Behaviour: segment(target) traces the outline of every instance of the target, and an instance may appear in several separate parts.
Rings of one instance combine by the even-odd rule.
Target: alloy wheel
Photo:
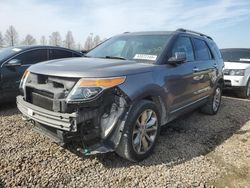
[[[216,113],[220,105],[221,97],[221,90],[219,87],[217,88],[216,89],[213,100],[213,109]]]
[[[134,127],[132,135],[132,144],[135,151],[139,154],[143,154],[145,153],[153,146],[156,139],[157,132],[158,126],[158,121],[156,113],[152,110],[151,109],[147,109],[142,112],[138,118]]]

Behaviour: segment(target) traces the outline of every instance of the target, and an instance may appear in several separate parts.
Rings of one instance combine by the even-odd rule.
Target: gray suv
[[[114,151],[121,156],[132,161],[141,161],[150,155],[156,143],[161,126],[166,124],[181,115],[197,108],[203,112],[211,115],[216,114],[220,106],[221,98],[221,91],[223,84],[223,75],[222,70],[224,65],[220,52],[212,38],[203,34],[183,29],[179,29],[172,32],[146,32],[126,33],[110,38],[89,52],[82,58],[63,59],[44,62],[31,66],[25,73],[20,84],[22,95],[17,97],[17,106],[27,120],[34,122],[34,128],[60,144],[75,143],[80,143],[78,150],[87,155]]]

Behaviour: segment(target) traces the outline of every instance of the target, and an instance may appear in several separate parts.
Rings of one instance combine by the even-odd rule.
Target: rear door
[[[13,57],[7,61],[3,64],[1,73],[2,78],[1,82],[2,87],[1,88],[1,93],[6,96],[12,97],[17,95],[20,82],[22,76],[24,72],[29,66],[34,64],[40,62],[48,60],[48,56],[47,49],[35,49],[37,50],[32,50],[25,52],[24,52]],[[14,60],[12,59],[20,60],[18,61],[22,64],[20,66],[16,66],[10,67],[6,66],[9,61]]]
[[[216,80],[216,61],[211,51],[206,42],[207,41],[197,38],[193,38],[193,43],[194,47],[196,64],[195,65],[193,71],[193,81],[196,83],[197,87],[195,91],[194,92],[194,96],[195,94],[196,98],[200,98],[208,96],[211,92],[212,88],[212,83],[215,78]]]

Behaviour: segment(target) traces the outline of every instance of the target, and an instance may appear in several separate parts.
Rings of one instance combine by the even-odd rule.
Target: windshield
[[[221,50],[222,56],[224,61],[229,62],[241,62],[250,63],[250,49],[224,49],[226,50]]]
[[[138,61],[143,60],[145,63],[145,60],[150,62],[154,62],[159,57],[163,50],[167,42],[171,35],[125,35],[121,36],[113,37],[95,48],[85,55],[87,56],[99,58],[117,58],[131,60],[136,60]]]
[[[11,48],[6,48],[0,49],[0,61],[18,52],[22,50],[21,49],[16,47],[9,47]]]

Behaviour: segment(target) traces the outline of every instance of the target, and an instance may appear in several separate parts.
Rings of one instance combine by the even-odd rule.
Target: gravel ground
[[[32,125],[22,120],[20,115],[14,105],[5,105],[0,107],[0,187],[14,187],[18,186],[25,187],[100,187],[178,187],[248,187],[250,180],[250,101],[227,97],[223,97],[221,108],[217,116],[213,116],[203,115],[196,111],[186,115],[171,123],[167,126],[163,127],[159,141],[153,155],[141,163],[132,163],[122,159],[113,153],[88,157],[82,156],[73,149],[64,149],[42,136],[32,131]]]

